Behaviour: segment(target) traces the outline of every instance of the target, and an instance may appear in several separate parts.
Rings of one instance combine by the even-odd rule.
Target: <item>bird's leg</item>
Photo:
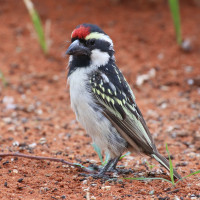
[[[116,167],[119,160],[121,156],[114,158],[112,164],[109,168],[108,171],[113,172],[121,173],[122,174],[126,174],[133,173],[133,170],[129,169],[118,169],[120,168],[117,169]]]
[[[112,165],[114,161],[115,163],[115,159],[110,159],[106,165],[102,168],[98,174],[92,174],[92,177],[95,178],[106,178],[105,174],[108,170],[109,172],[109,170]]]
[[[111,164],[108,170],[109,171],[114,172],[118,171],[116,168],[118,162],[121,156],[120,156],[118,157],[117,157],[113,159]]]

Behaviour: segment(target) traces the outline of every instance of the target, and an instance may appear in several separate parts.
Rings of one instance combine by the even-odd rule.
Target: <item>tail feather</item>
[[[169,161],[159,153],[158,152],[154,152],[152,155],[153,159],[154,158],[162,165],[169,171],[170,171]],[[173,172],[174,176],[178,179],[181,179],[181,177],[174,168],[173,170]]]

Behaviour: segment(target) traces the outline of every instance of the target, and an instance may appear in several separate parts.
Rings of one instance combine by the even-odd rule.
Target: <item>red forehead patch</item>
[[[72,38],[76,38],[76,37],[80,39],[84,39],[89,33],[90,35],[90,28],[89,27],[85,27],[81,25],[81,26],[73,31],[71,36]]]

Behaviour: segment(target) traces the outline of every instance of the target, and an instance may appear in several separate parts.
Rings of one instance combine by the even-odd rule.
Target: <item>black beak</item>
[[[69,47],[67,51],[66,50],[66,54],[71,55],[85,55],[89,56],[91,53],[89,49],[90,48],[85,47],[79,40],[75,40]]]

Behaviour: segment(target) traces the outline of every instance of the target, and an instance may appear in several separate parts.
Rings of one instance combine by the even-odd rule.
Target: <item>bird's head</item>
[[[113,53],[114,55],[113,44],[113,43],[109,36],[102,30],[97,26],[92,24],[81,24],[76,27],[73,31],[71,35],[71,44],[66,52],[66,54],[70,55],[70,61],[77,67],[85,67],[93,65],[98,66],[104,65],[108,63],[109,59],[112,57],[114,58]]]

